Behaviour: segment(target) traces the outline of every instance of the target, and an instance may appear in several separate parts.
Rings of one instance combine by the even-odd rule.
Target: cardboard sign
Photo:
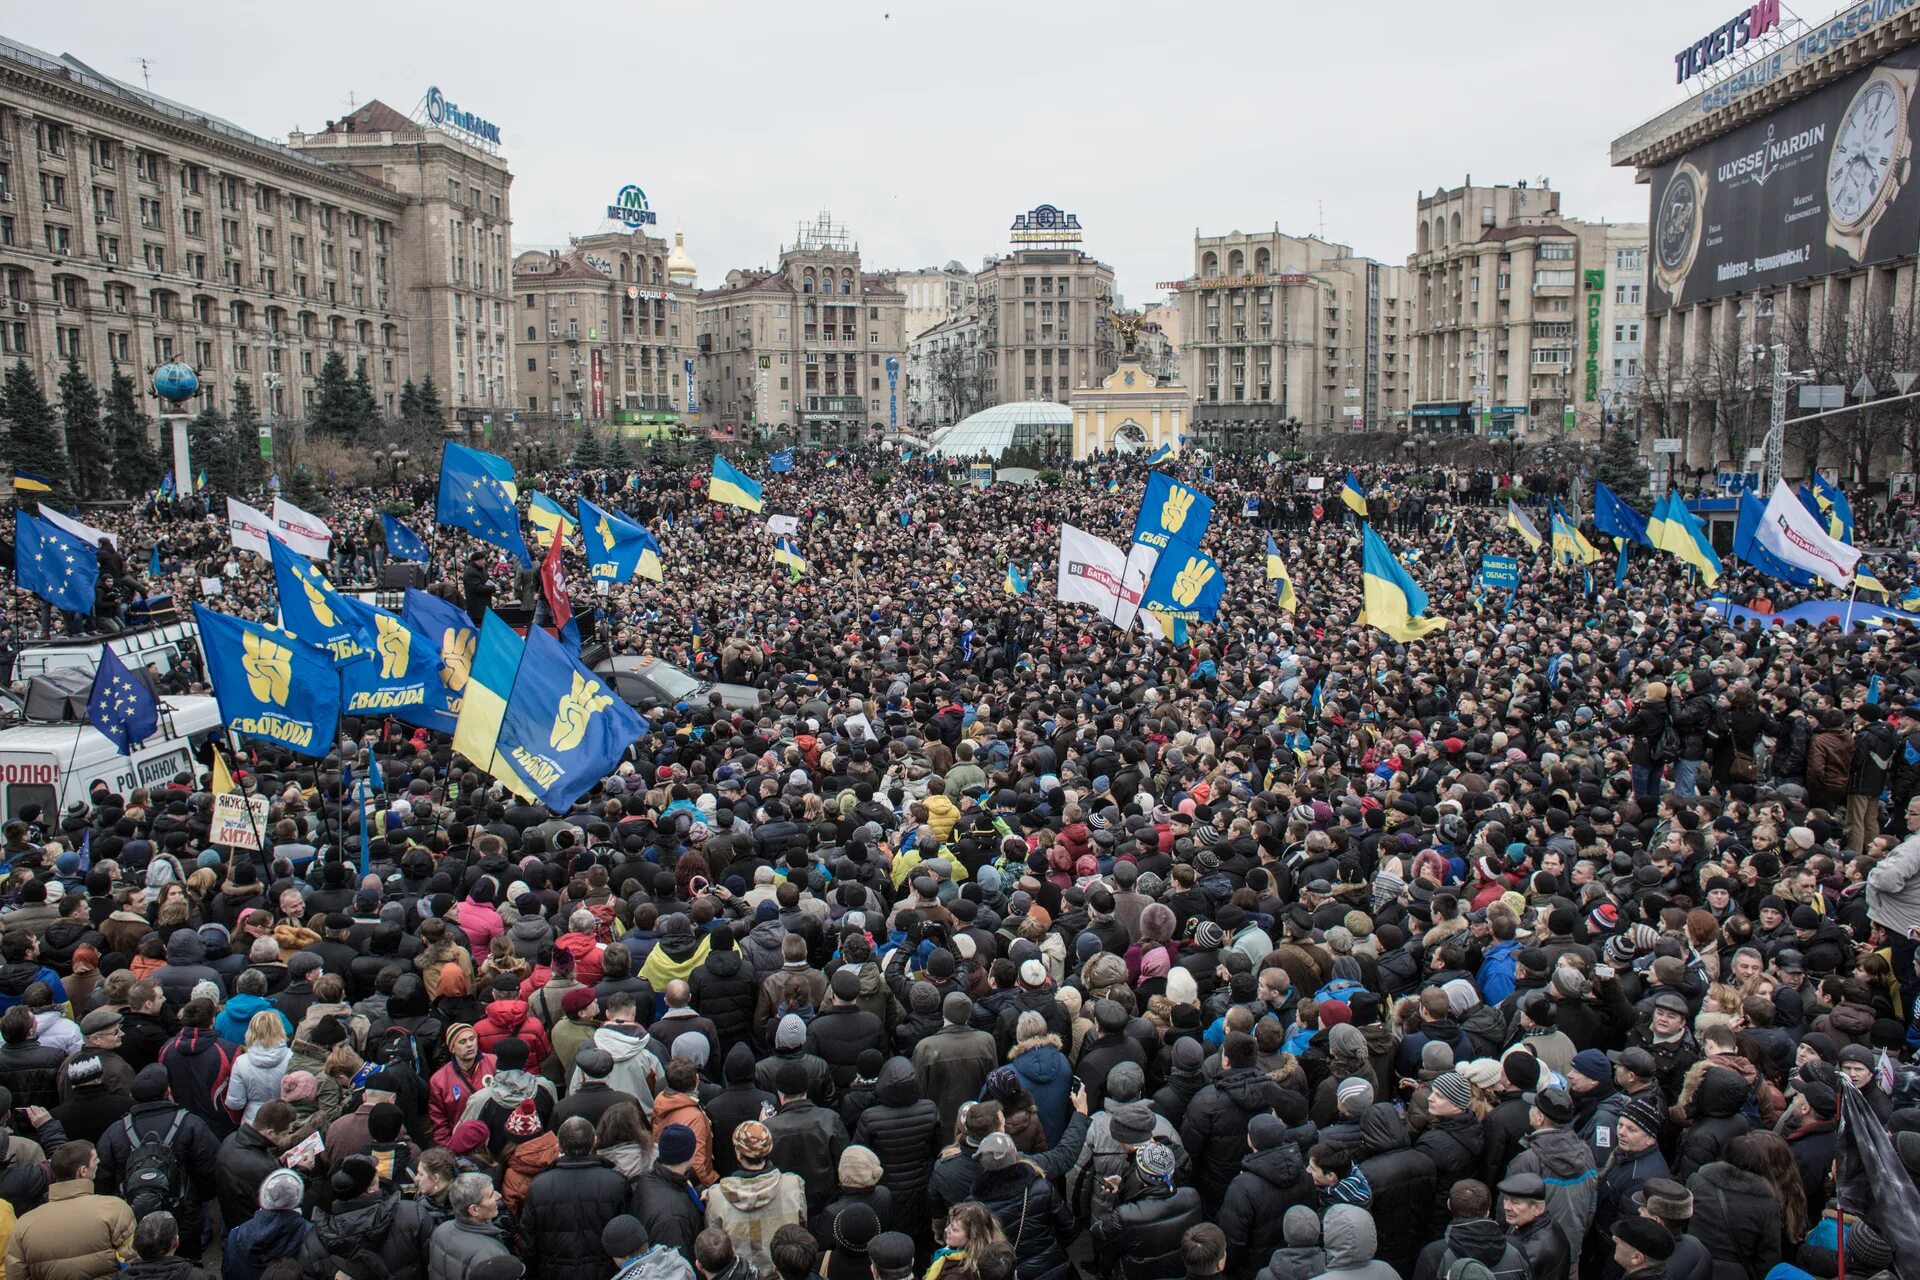
[[[267,830],[270,808],[269,801],[263,797],[244,797],[236,792],[216,796],[209,842],[258,852],[262,835]]]
[[[1518,561],[1516,557],[1506,556],[1483,555],[1480,573],[1481,581],[1487,586],[1510,591],[1517,590],[1519,580]]]

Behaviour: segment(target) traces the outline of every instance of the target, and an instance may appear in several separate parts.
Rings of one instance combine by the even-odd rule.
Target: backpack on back
[[[184,1178],[174,1144],[187,1113],[177,1109],[163,1136],[151,1135],[142,1139],[130,1114],[121,1121],[129,1138],[130,1152],[119,1186],[120,1197],[128,1204],[137,1222],[154,1212],[177,1212],[184,1199]]]

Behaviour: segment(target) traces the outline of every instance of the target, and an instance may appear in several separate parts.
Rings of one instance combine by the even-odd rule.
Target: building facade
[[[1414,254],[1408,260],[1415,297],[1411,425],[1415,429],[1546,440],[1586,428],[1597,434],[1617,392],[1612,379],[1614,303],[1609,281],[1626,286],[1619,305],[1623,375],[1638,359],[1628,353],[1640,339],[1633,282],[1636,246],[1644,259],[1645,226],[1590,223],[1562,216],[1559,195],[1544,183],[1476,186],[1469,180],[1461,186],[1417,198]]]
[[[1019,248],[1002,257],[989,259],[977,277],[984,364],[991,404],[1041,400],[1065,403],[1076,386],[1097,386],[1117,368],[1117,351],[1108,318],[1115,304],[1112,267],[1065,243],[1056,246]]]
[[[1272,448],[1296,433],[1385,429],[1400,421],[1408,405],[1407,342],[1412,322],[1404,270],[1355,255],[1350,247],[1311,236],[1299,237],[1272,231],[1194,237],[1194,275],[1166,286],[1179,294],[1181,365],[1196,402],[1191,429],[1199,443],[1239,452]]]
[[[957,422],[988,406],[989,384],[981,342],[983,327],[978,309],[971,307],[908,340],[906,387],[908,430],[921,435]]]
[[[580,422],[675,425],[698,407],[688,398],[695,381],[688,369],[695,359],[697,303],[694,263],[685,253],[683,233],[670,249],[665,240],[639,231],[613,231],[574,238],[568,251],[520,253],[513,263],[513,286],[518,307],[514,351],[521,412]]]
[[[905,299],[888,276],[864,272],[859,250],[846,231],[825,214],[801,228],[772,270],[728,272],[724,286],[700,293],[697,301],[699,397],[704,412],[738,435],[752,433],[771,440],[825,445],[852,443],[907,425],[906,386]]]
[[[510,338],[514,331],[510,189],[513,178],[504,159],[481,140],[453,128],[418,123],[375,100],[314,134],[291,133],[289,148],[397,193],[404,203],[396,225],[394,300],[406,318],[419,377],[431,374],[449,411],[459,420],[472,425],[512,410],[518,404]]]
[[[905,338],[910,343],[933,327],[947,322],[972,307],[977,297],[977,286],[974,274],[956,261],[950,261],[945,266],[894,273],[894,285],[905,297]]]
[[[301,418],[314,399],[318,372],[331,351],[365,370],[377,404],[394,414],[403,382],[426,374],[405,256],[410,199],[395,188],[113,80],[80,62],[0,41],[0,354],[24,359],[50,387],[71,355],[103,386],[117,365],[145,388],[149,369],[176,359],[197,367],[204,390],[200,403],[230,408],[237,380],[247,382],[264,418]]]

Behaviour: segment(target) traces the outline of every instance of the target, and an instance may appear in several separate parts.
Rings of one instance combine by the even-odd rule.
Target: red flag
[[[542,589],[553,615],[552,625],[557,631],[568,623],[572,615],[570,600],[561,559],[563,538],[555,536],[542,563],[539,574]]]

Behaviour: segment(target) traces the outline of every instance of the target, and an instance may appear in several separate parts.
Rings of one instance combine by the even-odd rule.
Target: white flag
[[[236,549],[254,552],[264,557],[271,557],[269,540],[273,532],[273,523],[266,514],[229,496],[227,500],[230,541]]]
[[[1084,604],[1099,612],[1105,619],[1124,629],[1131,626],[1139,605],[1144,579],[1129,571],[1128,554],[1114,544],[1070,525],[1062,525],[1055,593],[1060,600]]]
[[[41,516],[54,525],[95,547],[104,542],[118,550],[117,538],[112,534],[60,513],[44,502],[40,507]]]
[[[791,515],[772,515],[767,519],[766,528],[769,533],[782,536],[793,536],[799,533],[799,522],[797,516]]]
[[[325,521],[276,496],[273,509],[273,524],[276,535],[291,548],[309,559],[322,560],[329,558],[331,531]]]
[[[1755,536],[1762,546],[1782,561],[1816,575],[1837,587],[1851,588],[1861,554],[1859,550],[1828,536],[1816,517],[1805,508],[1784,482],[1778,480],[1763,514]]]

